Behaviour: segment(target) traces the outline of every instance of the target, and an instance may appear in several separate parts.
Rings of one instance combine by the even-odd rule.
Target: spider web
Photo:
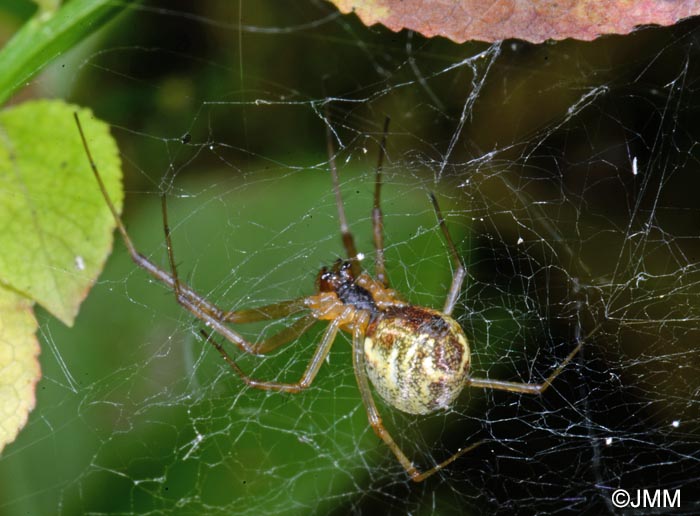
[[[485,443],[422,484],[414,484],[370,428],[354,381],[348,337],[340,336],[312,387],[298,396],[247,389],[198,334],[203,325],[175,304],[172,294],[130,263],[121,242],[70,331],[44,317],[42,370],[37,406],[20,438],[0,456],[1,514],[176,514],[415,513],[506,514],[617,513],[610,498],[615,489],[681,489],[680,513],[697,514],[700,364],[698,352],[700,215],[698,208],[697,22],[586,43],[465,45],[362,26],[352,17],[339,17],[323,2],[209,2],[144,4],[36,81],[36,86],[53,95],[66,90],[111,123],[126,162],[126,223],[138,249],[165,268],[159,194],[166,191],[180,276],[210,300],[233,310],[311,294],[318,269],[343,255],[323,133],[331,125],[346,209],[367,269],[373,271],[371,220],[374,166],[385,115],[391,115],[383,191],[387,268],[392,285],[414,304],[441,308],[451,280],[450,260],[426,193],[435,191],[469,272],[455,314],[471,342],[474,377],[539,383],[584,338],[584,349],[542,397],[468,388],[451,409],[426,417],[407,416],[378,401],[386,426],[415,464],[425,469],[481,439]],[[236,356],[242,368],[257,378],[291,381],[300,377],[324,326],[264,358]],[[289,320],[239,328],[252,340],[290,324]]]

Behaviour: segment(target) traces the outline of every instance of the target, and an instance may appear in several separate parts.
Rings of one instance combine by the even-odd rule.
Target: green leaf
[[[35,386],[41,375],[38,359],[39,347],[35,334],[37,323],[34,317],[31,302],[8,290],[0,287],[0,452],[7,443],[14,440],[17,434],[27,421],[28,414],[35,406]]]
[[[102,269],[112,245],[112,234],[115,224],[93,176],[73,118],[73,112],[78,111],[91,149],[115,206],[120,210],[122,201],[120,160],[117,147],[106,124],[94,119],[90,111],[57,101],[36,101],[0,112],[0,242],[0,282],[26,297],[39,303],[68,326],[72,325],[80,305]]]
[[[34,0],[34,2],[39,8],[43,13],[47,13],[51,14],[58,10],[60,6],[62,0]]]
[[[30,78],[37,73],[50,61],[68,50],[120,12],[137,2],[115,2],[111,0],[74,0],[67,3],[55,12],[50,7],[51,2],[40,2],[43,4],[37,15],[26,23],[17,33],[0,51],[0,104],[4,103],[17,89],[25,85]]]

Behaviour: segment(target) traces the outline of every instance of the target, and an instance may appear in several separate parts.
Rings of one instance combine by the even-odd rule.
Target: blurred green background
[[[374,165],[384,117],[391,116],[384,195],[388,271],[393,285],[416,304],[440,307],[450,283],[450,264],[426,192],[436,191],[470,273],[456,313],[473,345],[475,375],[537,382],[598,322],[608,320],[549,396],[541,400],[505,393],[466,392],[454,409],[426,418],[409,417],[381,405],[388,427],[417,464],[428,466],[478,438],[493,440],[422,485],[412,485],[389,451],[370,430],[355,386],[347,337],[341,337],[311,390],[294,396],[248,390],[197,335],[201,325],[176,304],[171,293],[132,265],[120,241],[72,329],[40,314],[43,376],[30,422],[0,458],[0,514],[174,514],[423,513],[500,514],[607,510],[610,488],[680,487],[687,502],[698,479],[697,338],[698,315],[697,102],[697,23],[692,21],[591,42],[464,44],[361,25],[354,16],[339,16],[326,1],[206,1],[140,2],[55,62],[14,97],[12,104],[36,97],[63,98],[87,106],[110,124],[123,154],[126,196],[124,219],[140,251],[166,268],[159,194],[166,191],[179,271],[197,290],[225,308],[242,308],[310,294],[317,270],[342,254],[326,151],[323,100],[328,100],[348,218],[372,270],[371,212]],[[323,326],[264,360],[242,356],[240,365],[260,378],[297,379]],[[35,10],[31,2],[5,0],[0,7],[0,42],[9,38]],[[274,328],[255,324],[243,332],[253,338]]]

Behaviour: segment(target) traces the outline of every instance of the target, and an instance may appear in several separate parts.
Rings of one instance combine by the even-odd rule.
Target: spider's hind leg
[[[515,382],[485,379],[475,378],[469,378],[467,385],[470,387],[483,388],[487,388],[527,394],[540,394],[547,390],[555,379],[573,359],[582,348],[584,341],[581,341],[546,379],[541,383],[531,383]]]

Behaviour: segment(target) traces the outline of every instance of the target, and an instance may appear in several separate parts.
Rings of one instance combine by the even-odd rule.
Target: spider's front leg
[[[284,343],[284,338],[290,339],[301,332],[302,323],[297,324],[284,335],[266,346],[251,344],[239,334],[227,326],[226,317],[233,313],[221,309],[197,293],[191,288],[178,279],[167,220],[167,207],[163,197],[163,211],[164,227],[169,258],[172,274],[160,268],[138,251],[130,237],[118,212],[107,191],[91,152],[77,112],[74,117],[86,155],[93,173],[106,204],[114,219],[118,230],[133,262],[163,284],[174,290],[177,302],[214,331],[220,334],[243,351],[253,354],[268,351]],[[282,304],[277,304],[278,308],[270,311],[270,315],[279,315],[283,313]],[[293,301],[286,306],[291,310],[285,314],[292,313],[291,308],[297,308]],[[261,347],[262,351],[255,351]]]
[[[204,331],[201,332],[206,341],[212,344],[231,368],[249,387],[266,390],[296,393],[309,387],[318,373],[334,342],[340,326],[352,320],[352,314],[354,309],[347,306],[341,315],[331,321],[326,330],[302,376],[298,382],[290,383],[258,380],[251,377],[243,371],[220,344]]]
[[[308,309],[307,305],[308,299],[304,297],[288,301],[247,309],[225,312],[222,317],[225,322],[236,324],[242,324],[261,321],[280,319]],[[306,332],[318,320],[313,314],[308,313],[297,320],[290,326],[262,341],[252,343],[252,349],[255,354],[266,354],[296,339]]]

